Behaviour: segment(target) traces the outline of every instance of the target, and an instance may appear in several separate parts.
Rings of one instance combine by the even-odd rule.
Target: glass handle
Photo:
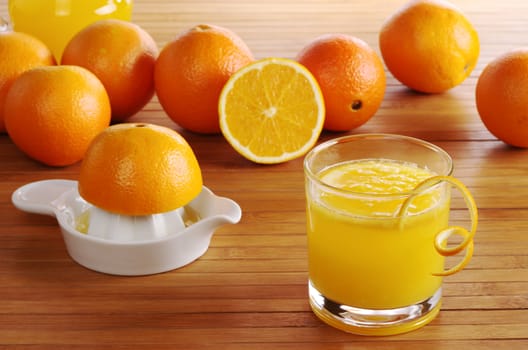
[[[404,215],[407,211],[414,197],[415,197],[424,191],[441,182],[447,182],[459,190],[462,194],[470,215],[471,221],[471,226],[469,230],[463,227],[457,226],[450,226],[436,234],[434,242],[434,247],[439,254],[445,257],[455,255],[465,250],[465,254],[461,262],[449,269],[440,272],[432,273],[435,276],[448,276],[458,272],[464,268],[469,262],[473,253],[473,238],[476,232],[478,220],[478,211],[473,197],[465,185],[457,179],[451,176],[434,176],[423,181],[417,185],[413,191],[413,195],[409,196],[404,202],[398,213],[402,223]],[[447,247],[447,240],[454,235],[462,236],[462,242],[453,247]]]

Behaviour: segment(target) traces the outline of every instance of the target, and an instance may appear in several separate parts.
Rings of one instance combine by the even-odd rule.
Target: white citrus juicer
[[[113,214],[91,205],[80,196],[77,189],[77,181],[69,180],[44,180],[27,184],[17,189],[12,195],[12,203],[19,209],[26,212],[55,216],[59,224],[68,253],[78,263],[93,270],[109,274],[124,275],[141,275],[159,273],[179,268],[197,259],[207,251],[214,231],[220,226],[240,222],[241,210],[238,204],[231,199],[217,196],[204,185],[200,194],[186,206],[167,213],[136,217]]]

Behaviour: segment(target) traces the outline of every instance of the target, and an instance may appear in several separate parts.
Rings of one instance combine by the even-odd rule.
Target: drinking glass
[[[477,225],[477,209],[473,198],[465,186],[453,176],[453,161],[443,149],[425,141],[405,136],[385,134],[365,134],[347,136],[322,143],[307,154],[304,163],[306,193],[309,276],[309,302],[314,313],[325,322],[344,331],[366,335],[389,335],[410,331],[429,323],[438,313],[441,306],[443,277],[459,271],[469,262],[473,251],[473,238]],[[471,220],[470,228],[449,225],[451,188],[457,188],[463,195]],[[455,255],[463,251],[464,255],[461,262],[447,270],[444,265],[446,256]]]

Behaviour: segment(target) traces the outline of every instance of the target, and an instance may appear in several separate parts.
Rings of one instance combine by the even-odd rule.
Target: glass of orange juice
[[[306,155],[304,162],[306,192],[309,277],[309,299],[312,310],[323,321],[341,330],[362,335],[389,335],[410,331],[429,323],[440,311],[443,277],[459,271],[469,262],[473,251],[473,239],[477,224],[477,208],[471,195],[463,184],[452,176],[453,164],[451,157],[439,147],[418,139],[391,134],[366,134],[347,136],[322,143]],[[451,191],[453,186],[462,193],[471,218],[471,227],[449,226]],[[463,252],[464,256],[459,264],[446,270],[444,265],[445,257]]]
[[[38,38],[48,45],[59,63],[64,48],[71,38],[84,27],[98,20],[110,18],[130,20],[132,13],[132,0],[8,0],[8,9],[13,30],[28,33]]]

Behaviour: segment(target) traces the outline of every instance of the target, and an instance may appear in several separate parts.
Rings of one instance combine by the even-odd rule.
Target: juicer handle
[[[241,209],[239,205],[234,201],[230,199],[223,197],[215,196],[211,204],[215,207],[215,214],[210,217],[204,219],[203,222],[204,225],[209,225],[211,229],[215,229],[223,225],[228,224],[235,224],[239,222],[241,218]]]
[[[77,187],[77,182],[72,180],[43,180],[41,181],[33,182],[25,185],[17,189],[12,195],[12,202],[17,209],[31,213],[55,216],[55,212],[59,204],[55,201],[58,199],[65,193]]]
[[[204,216],[201,219],[198,224],[205,226],[209,226],[209,229],[213,230],[225,224],[235,224],[239,222],[242,214],[240,206],[234,201],[228,198],[216,195],[211,190],[204,186],[201,193],[191,205],[201,209],[200,210]]]

